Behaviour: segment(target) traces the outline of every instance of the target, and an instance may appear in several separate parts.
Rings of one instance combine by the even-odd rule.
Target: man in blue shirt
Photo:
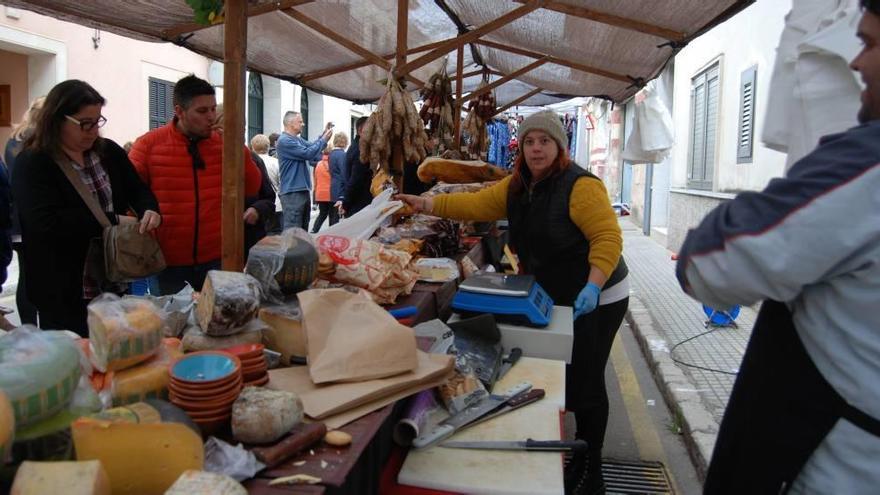
[[[304,125],[302,117],[299,112],[288,111],[283,118],[284,131],[277,141],[276,147],[280,170],[279,194],[281,199],[283,215],[283,228],[299,227],[308,230],[311,206],[310,195],[311,183],[310,172],[307,165],[320,160],[322,151],[326,146],[327,142],[332,134],[332,123],[328,123],[322,136],[310,143],[300,136]]]

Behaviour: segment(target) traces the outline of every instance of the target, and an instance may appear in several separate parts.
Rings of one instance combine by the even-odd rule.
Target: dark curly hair
[[[880,0],[861,0],[861,5],[863,9],[868,11],[876,15],[880,15]]]

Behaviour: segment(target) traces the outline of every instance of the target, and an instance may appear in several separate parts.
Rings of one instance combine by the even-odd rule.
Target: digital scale
[[[488,313],[495,315],[497,321],[519,325],[538,327],[546,327],[550,323],[553,301],[546,292],[536,281],[533,275],[508,275],[496,273],[478,273],[462,282],[452,302],[452,309],[463,315],[470,315]]]

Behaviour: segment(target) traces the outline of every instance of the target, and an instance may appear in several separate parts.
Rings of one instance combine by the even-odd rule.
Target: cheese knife
[[[541,441],[537,440],[528,439],[523,441],[450,441],[440,444],[441,447],[452,448],[498,450],[551,451],[556,452],[579,451],[587,450],[587,443],[583,440],[564,441],[560,440]]]
[[[542,399],[545,395],[545,389],[533,389],[526,392],[523,392],[515,396],[498,409],[485,415],[461,428],[462,429],[471,427],[507,413],[514,410]]]

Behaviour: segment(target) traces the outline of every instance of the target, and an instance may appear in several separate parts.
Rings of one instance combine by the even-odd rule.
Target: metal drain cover
[[[625,494],[630,495],[641,494],[674,494],[665,466],[661,462],[647,461],[632,461],[608,459],[603,459],[602,466],[603,477],[605,481],[607,494]]]

